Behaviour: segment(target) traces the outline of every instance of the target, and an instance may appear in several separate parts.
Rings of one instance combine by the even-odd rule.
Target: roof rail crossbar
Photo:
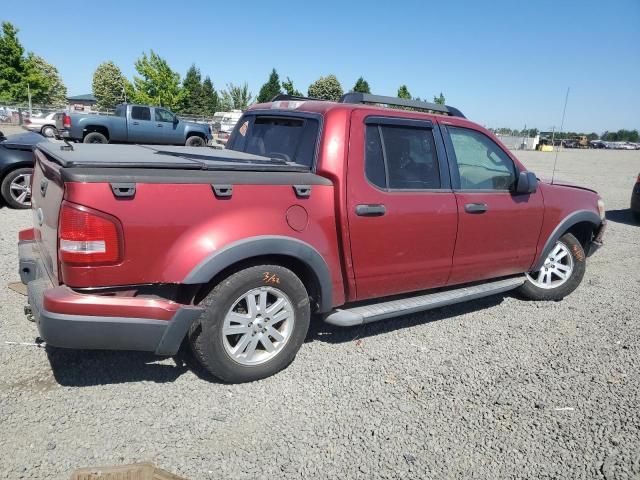
[[[456,108],[450,106],[415,100],[369,94],[355,92],[351,92],[342,96],[339,103],[361,104],[381,104],[385,105],[406,107],[442,113],[457,117],[466,118],[461,111]]]
[[[285,94],[279,94],[274,97],[271,101],[273,102],[278,101],[325,101],[325,100],[317,98],[308,97],[291,95]]]

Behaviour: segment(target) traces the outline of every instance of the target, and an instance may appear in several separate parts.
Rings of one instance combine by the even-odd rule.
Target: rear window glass
[[[315,150],[319,127],[318,119],[287,116],[257,115],[245,115],[236,125],[227,145],[228,149],[290,161],[312,168],[315,154]]]

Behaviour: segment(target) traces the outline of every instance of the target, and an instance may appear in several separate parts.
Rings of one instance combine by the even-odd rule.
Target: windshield
[[[318,120],[314,118],[292,116],[258,115],[247,114],[236,125],[227,145],[228,149],[259,155],[282,159],[304,165],[312,169],[315,153],[315,149],[319,126]]]

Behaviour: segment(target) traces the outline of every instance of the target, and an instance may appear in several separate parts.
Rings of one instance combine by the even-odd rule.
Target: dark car
[[[34,163],[33,148],[38,142],[47,141],[42,135],[30,132],[13,135],[6,137],[0,132],[0,195],[5,203],[12,208],[25,209],[30,207],[31,197],[31,179]]]
[[[640,173],[636,180],[636,182],[633,188],[632,193],[630,207],[633,216],[636,221],[640,223]]]

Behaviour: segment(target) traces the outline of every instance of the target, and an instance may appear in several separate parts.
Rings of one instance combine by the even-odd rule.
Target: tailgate
[[[43,153],[36,149],[34,155],[36,159],[32,181],[32,208],[35,236],[45,268],[53,284],[59,284],[57,250],[58,252],[58,221],[61,204],[64,193],[64,185],[60,176],[60,166],[46,159]]]

